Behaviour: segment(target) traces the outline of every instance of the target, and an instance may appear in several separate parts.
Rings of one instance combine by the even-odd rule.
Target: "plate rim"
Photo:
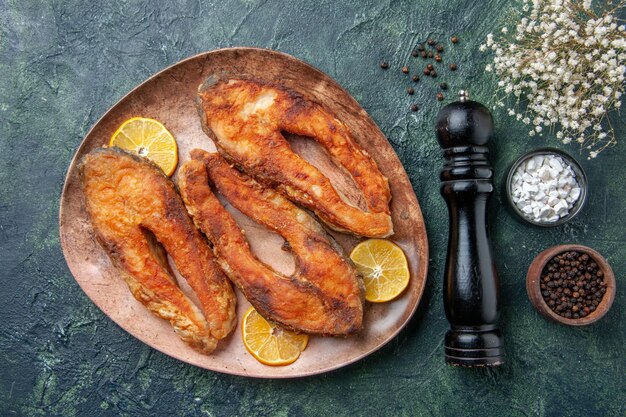
[[[67,167],[59,200],[59,219],[58,223],[61,249],[65,260],[72,277],[92,304],[110,320],[135,339],[169,357],[196,367],[224,374],[261,379],[290,379],[301,378],[328,373],[355,363],[377,351],[394,339],[407,325],[413,317],[421,302],[425,292],[428,277],[429,261],[429,242],[423,214],[413,186],[407,173],[395,150],[384,133],[358,101],[335,79],[321,70],[305,61],[284,52],[266,48],[241,46],[235,47],[220,48],[195,54],[171,64],[156,72],[134,87],[109,107],[93,124],[83,136],[75,151]],[[402,168],[400,175],[412,187],[409,197],[416,208],[423,225],[423,236],[415,240],[422,242],[421,251],[422,255],[417,263],[421,268],[411,278],[420,280],[422,284],[419,289],[417,300],[411,308],[406,318],[383,342],[364,351],[345,361],[331,366],[298,373],[293,375],[271,375],[267,376],[247,373],[243,371],[227,369],[213,369],[170,354],[162,350],[158,345],[141,339],[128,331],[116,320],[104,312],[100,306],[92,299],[76,276],[74,269],[66,251],[67,237],[63,231],[63,220],[66,209],[65,195],[71,179],[72,173],[77,165],[79,155],[86,144],[85,141],[103,120],[119,105],[141,88],[172,69],[189,61],[197,60],[212,54],[217,54],[227,52],[249,52],[251,51],[274,54],[289,60],[293,60],[326,78],[330,80],[351,100],[362,110],[380,132],[392,149]]]

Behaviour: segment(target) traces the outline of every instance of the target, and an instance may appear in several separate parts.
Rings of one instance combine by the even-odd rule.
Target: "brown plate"
[[[414,192],[401,163],[383,134],[359,104],[331,78],[313,67],[286,54],[268,50],[252,48],[229,48],[201,54],[182,61],[156,74],[134,89],[106,112],[85,137],[70,164],[61,198],[60,215],[60,238],[66,261],[77,282],[93,302],[107,315],[129,333],[150,346],[170,356],[200,367],[225,373],[264,378],[285,378],[318,374],[347,365],[375,351],[393,338],[406,324],[415,311],[425,288],[428,262],[428,245],[423,218]],[[178,338],[169,323],[154,316],[133,297],[106,254],[96,241],[84,208],[77,167],[81,158],[95,148],[105,145],[112,134],[123,121],[134,116],[150,117],[161,121],[173,134],[179,145],[180,164],[188,159],[189,150],[198,147],[214,151],[214,145],[203,132],[195,106],[197,87],[211,74],[232,77],[248,77],[280,83],[324,105],[348,125],[361,145],[373,156],[381,170],[389,179],[393,196],[391,207],[395,231],[393,239],[404,251],[408,259],[411,275],[410,287],[397,299],[386,304],[367,304],[363,331],[358,336],[347,338],[330,338],[312,337],[307,348],[296,362],[288,366],[272,367],[260,364],[244,349],[239,328],[220,344],[211,356],[197,353]],[[293,270],[293,260],[280,249],[282,238],[264,229],[229,207],[245,230],[252,247],[261,260],[284,272]],[[290,137],[293,148],[305,158],[326,171],[337,188],[358,204],[358,193],[313,141],[304,138]],[[348,253],[360,239],[339,233],[332,233]],[[248,302],[238,293],[238,316],[240,320],[249,306]]]

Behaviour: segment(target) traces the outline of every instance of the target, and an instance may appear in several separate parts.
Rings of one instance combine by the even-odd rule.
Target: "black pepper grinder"
[[[493,135],[493,119],[487,108],[478,102],[470,101],[466,92],[461,90],[459,101],[447,105],[439,112],[436,130],[439,143],[444,150],[445,165],[440,175],[441,183],[441,192],[447,203],[449,214],[449,238],[445,270],[444,297],[445,312],[451,327],[445,337],[445,356],[447,364],[468,367],[496,366],[503,363],[503,341],[497,326],[499,311],[499,281],[493,258],[487,227],[487,202],[494,189],[492,181],[493,171],[487,159],[488,149],[486,145]]]

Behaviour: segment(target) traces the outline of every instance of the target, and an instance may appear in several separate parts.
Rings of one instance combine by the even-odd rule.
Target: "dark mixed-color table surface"
[[[442,280],[449,223],[437,176],[443,160],[433,131],[436,114],[462,87],[469,90],[473,98],[493,108],[496,80],[483,70],[490,57],[477,50],[487,34],[501,27],[516,2],[503,0],[419,1],[230,1],[0,2],[0,320],[0,416],[43,416],[272,415],[307,416],[363,415],[624,416],[626,411],[624,296],[626,289],[626,122],[617,113],[611,118],[619,143],[591,161],[573,145],[560,145],[553,136],[529,138],[526,126],[507,115],[505,109],[495,110],[496,137],[491,145],[497,192],[490,202],[491,234],[502,287],[502,326],[507,354],[505,366],[494,369],[460,369],[444,365],[442,342],[448,326],[443,310]],[[427,287],[416,315],[405,329],[385,347],[355,364],[327,374],[296,380],[257,380],[220,374],[190,366],[159,353],[122,331],[85,296],[68,270],[60,246],[58,230],[59,199],[67,166],[86,132],[108,108],[141,81],[167,66],[199,52],[230,46],[258,46],[290,53],[327,73],[348,90],[381,127],[407,170],[425,217],[431,254]],[[612,265],[617,279],[616,299],[610,313],[597,323],[580,329],[545,321],[529,304],[524,277],[531,261],[541,250],[559,243],[583,243],[601,252]],[[558,146],[578,158],[589,176],[589,200],[580,215],[567,225],[544,229],[521,223],[507,206],[502,184],[508,167],[521,153],[543,145]],[[443,71],[435,82],[427,78],[415,85],[415,95],[406,95],[410,80],[399,69],[404,65],[418,69],[410,49],[430,36],[448,42],[450,35],[458,35],[459,43],[445,50],[445,61],[458,64],[457,72]],[[433,99],[442,80],[450,86],[442,102]],[[387,72],[378,67],[381,59],[390,61]],[[421,107],[414,113],[409,107],[415,102]]]

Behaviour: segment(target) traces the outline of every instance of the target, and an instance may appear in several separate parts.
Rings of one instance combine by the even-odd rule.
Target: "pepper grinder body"
[[[449,104],[440,111],[437,123],[437,137],[444,151],[445,164],[440,176],[442,193],[449,211],[449,235],[444,284],[444,304],[446,316],[451,326],[445,337],[445,357],[448,364],[468,367],[481,366],[496,366],[503,363],[503,346],[501,334],[497,327],[499,312],[499,281],[493,257],[488,233],[487,214],[487,203],[494,189],[492,181],[493,171],[487,159],[488,149],[486,145],[493,135],[493,120],[488,110],[478,102],[469,101],[462,95],[460,101]]]

